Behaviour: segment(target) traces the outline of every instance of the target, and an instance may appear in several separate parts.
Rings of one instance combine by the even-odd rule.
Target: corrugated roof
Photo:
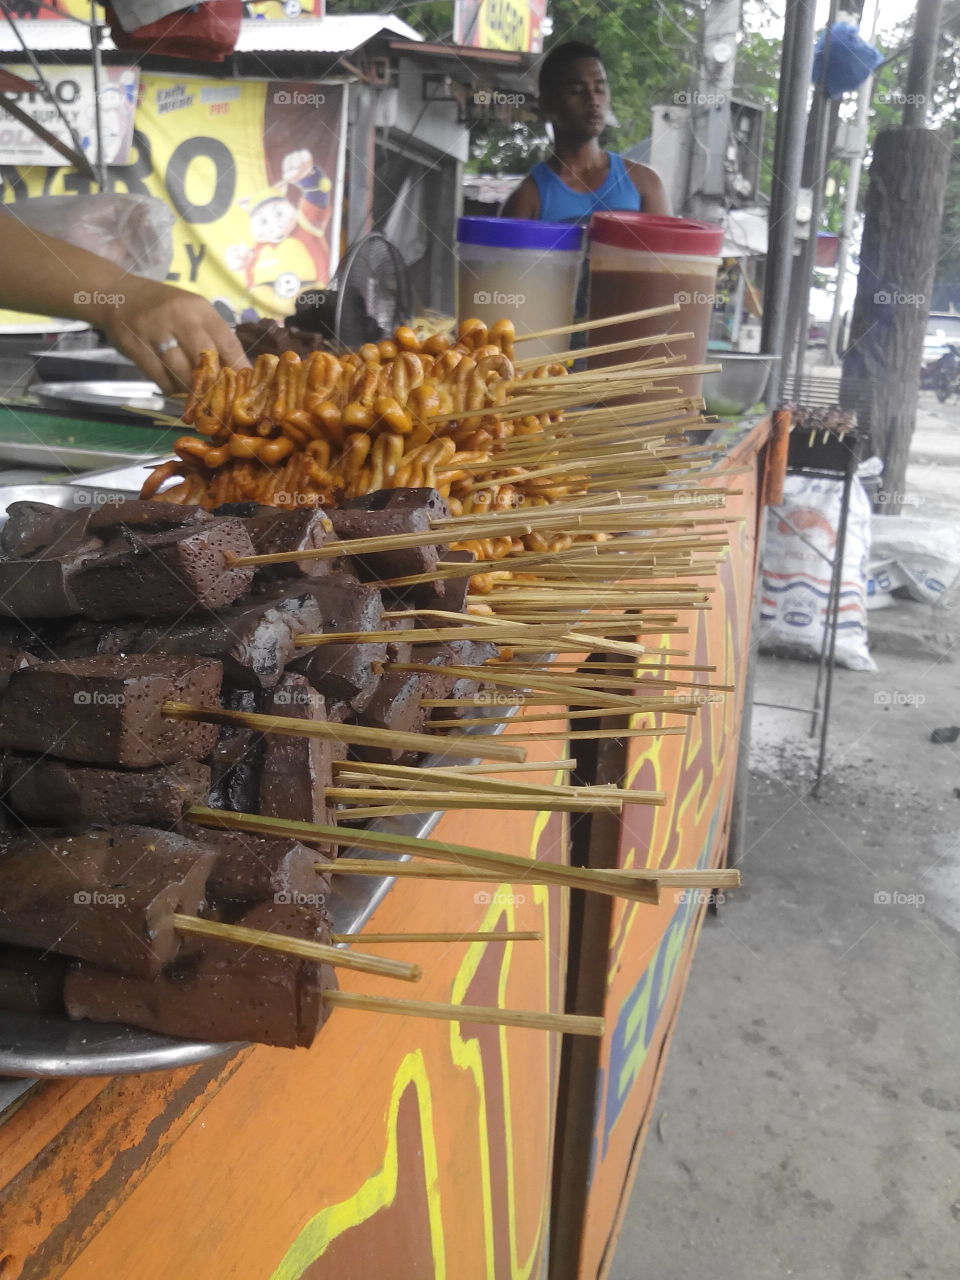
[[[322,19],[271,20],[243,19],[236,49],[236,53],[346,53],[361,47],[381,33],[419,42],[423,39],[413,28],[400,19],[388,14],[348,14],[328,16]],[[18,27],[28,46],[35,53],[87,52],[90,47],[89,31],[82,25],[74,21],[52,19],[43,21],[23,20],[18,22]],[[0,56],[21,53],[21,46],[10,26],[0,23]],[[100,46],[106,51],[116,48],[108,35]],[[191,64],[184,60],[184,72],[189,73]]]

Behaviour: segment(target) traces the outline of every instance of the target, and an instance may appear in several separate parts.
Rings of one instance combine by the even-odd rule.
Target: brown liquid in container
[[[715,298],[722,230],[709,224],[637,214],[600,214],[591,223],[589,316],[592,320],[675,303],[681,307],[678,312],[591,330],[588,336],[589,347],[664,334],[693,333],[693,337],[601,355],[589,360],[589,368],[601,368],[636,360],[665,356],[670,365],[704,364]],[[648,402],[677,395],[700,396],[702,374],[670,378],[639,395],[611,398],[611,402],[628,403]],[[690,251],[684,251],[684,241],[689,239]]]

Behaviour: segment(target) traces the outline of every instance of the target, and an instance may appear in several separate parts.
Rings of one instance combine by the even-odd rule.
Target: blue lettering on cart
[[[685,894],[679,902],[654,956],[620,1009],[612,1035],[605,1102],[598,1096],[598,1108],[603,1107],[602,1126],[598,1126],[601,1138],[600,1159],[606,1158],[610,1135],[624,1109],[633,1086],[642,1070],[657,1029],[691,930],[703,899],[698,894]],[[712,850],[719,815],[715,812],[700,856],[696,867],[706,867]]]

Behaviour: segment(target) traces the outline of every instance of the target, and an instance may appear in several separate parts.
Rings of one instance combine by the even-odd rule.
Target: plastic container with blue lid
[[[518,334],[572,324],[585,247],[585,229],[577,225],[515,219],[460,217],[457,227],[457,312],[459,322],[476,317],[489,327],[501,318],[512,321]],[[553,338],[537,340],[524,347],[524,355],[555,354],[569,349],[569,335],[559,335]]]

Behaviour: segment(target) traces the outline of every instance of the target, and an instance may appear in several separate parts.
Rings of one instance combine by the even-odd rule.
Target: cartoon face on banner
[[[136,115],[132,163],[109,168],[110,190],[154,195],[166,201],[177,215],[170,281],[203,294],[231,321],[262,315],[280,317],[293,313],[295,296],[307,288],[329,284],[337,259],[342,188],[346,86],[296,82],[234,81],[142,74]],[[34,195],[85,194],[93,190],[91,183],[73,170],[35,166],[2,167],[4,203]]]

